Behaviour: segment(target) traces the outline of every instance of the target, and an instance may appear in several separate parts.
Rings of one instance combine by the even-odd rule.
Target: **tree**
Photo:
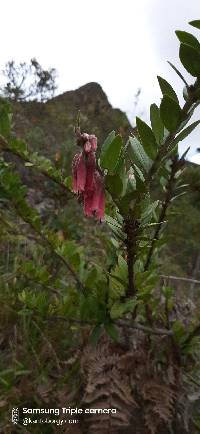
[[[1,72],[6,79],[6,84],[1,88],[2,96],[15,101],[20,101],[33,100],[44,101],[53,96],[57,87],[56,82],[56,78],[57,74],[55,68],[49,68],[48,70],[44,70],[35,58],[30,60],[30,65],[24,62],[22,63],[16,64],[14,60],[8,61],[5,66],[4,70]]]

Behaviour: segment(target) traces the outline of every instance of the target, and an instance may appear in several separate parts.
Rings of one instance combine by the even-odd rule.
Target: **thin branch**
[[[78,287],[82,289],[83,292],[85,289],[84,285],[83,284],[76,273],[71,266],[66,260],[63,256],[59,255],[55,250],[54,247],[45,235],[35,228],[31,221],[27,220],[26,221],[24,217],[21,213],[17,206],[17,205],[14,204],[16,210],[18,214],[23,220],[24,221],[29,224],[32,229],[37,233],[44,243],[44,244],[48,246],[54,256],[56,256],[65,266],[71,274],[78,285]]]
[[[182,122],[186,119],[187,119],[188,113],[193,104],[197,101],[197,98],[195,94],[190,89],[190,96],[184,105],[181,111],[181,116],[180,121],[174,132],[169,133],[165,139],[164,140],[159,149],[159,151],[149,171],[148,175],[146,179],[146,183],[148,186],[151,182],[159,166],[160,161],[161,163],[162,158],[166,156],[170,146],[170,149],[173,145],[173,141],[175,141],[176,135],[179,131],[180,126]],[[197,80],[193,87],[194,91],[197,85]]]
[[[61,292],[51,286],[47,284],[41,282],[36,279],[30,277],[23,273],[18,271],[19,272],[11,273],[11,274],[6,276],[2,276],[2,280],[5,284],[6,283],[12,280],[16,277],[17,278],[25,277],[29,283],[30,282],[31,282],[43,287],[44,288],[57,295],[61,296]]]
[[[35,168],[38,169],[41,173],[60,186],[66,192],[70,193],[71,196],[74,196],[73,195],[72,191],[68,188],[62,180],[58,180],[56,176],[53,175],[48,173],[48,171],[42,168],[40,168],[39,164],[33,162],[28,156],[26,157],[16,150],[14,150],[9,147],[9,143],[6,140],[1,134],[0,136],[0,148],[2,145],[4,153],[5,152],[10,153],[18,157],[21,161],[26,162],[33,164],[33,167],[31,168]]]
[[[38,325],[33,319],[32,322],[37,330],[39,331],[43,339],[47,344],[50,350],[54,356],[55,361],[57,366],[58,371],[60,372],[61,370],[60,362],[58,358],[54,348],[52,344],[48,339],[44,333],[42,331]]]
[[[136,293],[136,289],[134,279],[134,264],[136,256],[136,246],[137,234],[139,229],[139,225],[138,221],[130,218],[127,218],[124,223],[124,230],[127,236],[125,242],[127,250],[127,255],[128,277],[128,285],[127,296],[130,297],[134,296]]]
[[[79,277],[65,258],[55,251],[54,247],[47,237],[37,228],[34,225],[30,220],[25,218],[23,214],[20,210],[17,203],[11,197],[10,201],[15,209],[20,218],[31,227],[34,232],[35,233],[36,233],[43,242],[50,250],[55,257],[59,258],[59,259],[65,266],[71,274],[76,282],[79,288],[84,292],[85,288]]]
[[[148,327],[138,323],[132,323],[132,324],[124,320],[116,320],[118,321],[114,321],[114,324],[121,327],[127,327],[133,329],[137,329],[145,333],[159,335],[165,335],[172,336],[173,332],[170,330],[155,328]],[[60,320],[65,321],[69,323],[76,323],[80,325],[91,325],[95,327],[96,323],[92,321],[87,321],[71,318],[67,318],[63,316],[51,316],[46,318],[47,320],[51,321],[56,320]]]
[[[195,279],[188,278],[182,277],[173,276],[169,275],[161,275],[159,276],[163,279],[175,280],[178,281],[182,281],[196,284],[200,284],[200,281]]]
[[[165,219],[168,207],[170,203],[171,199],[173,195],[173,189],[175,181],[175,175],[179,167],[179,159],[178,161],[176,157],[172,164],[170,177],[169,178],[166,188],[166,194],[165,199],[163,203],[158,222],[155,232],[151,241],[151,245],[147,256],[146,262],[144,266],[144,271],[147,271],[151,262],[151,261],[154,251],[155,244],[159,237],[162,226],[162,223]]]
[[[129,323],[124,320],[119,320],[115,323],[118,325],[123,327],[127,327],[133,329],[137,329],[146,333],[154,334],[159,335],[164,335],[173,336],[173,331],[171,330],[157,328],[153,328],[136,323]]]

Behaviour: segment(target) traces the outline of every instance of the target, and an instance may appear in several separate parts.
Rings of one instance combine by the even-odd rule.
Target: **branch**
[[[183,281],[192,283],[196,284],[200,284],[200,281],[195,279],[188,278],[182,277],[173,276],[169,275],[160,275],[161,278],[164,279],[174,280],[179,281]]]
[[[117,326],[123,327],[127,327],[133,329],[137,329],[145,333],[159,335],[165,335],[172,336],[173,332],[170,330],[156,328],[152,328],[136,323],[131,324],[127,322],[124,320],[118,320],[113,323]],[[52,320],[61,320],[70,323],[70,322],[75,323],[82,325],[90,325],[95,326],[96,324],[95,322],[76,319],[74,318],[67,318],[63,316],[53,316],[55,315],[46,318],[46,319],[51,321]]]
[[[194,103],[198,101],[198,97],[195,94],[197,84],[197,80],[193,86],[193,90],[190,89],[190,95],[188,99],[184,105],[181,111],[182,113],[179,124],[178,125],[175,130],[167,135],[160,147],[157,156],[152,165],[149,171],[148,175],[146,179],[146,183],[148,186],[151,182],[153,177],[157,171],[159,164],[164,157],[166,156],[169,151],[169,147],[173,149],[173,142],[175,141],[176,137],[175,137],[179,130],[183,121],[187,119],[188,113]]]
[[[62,179],[58,179],[55,175],[51,174],[45,169],[40,167],[40,165],[34,162],[31,158],[31,156],[26,156],[18,151],[14,149],[10,148],[9,144],[5,138],[1,135],[0,136],[0,147],[3,147],[3,151],[10,153],[18,157],[21,161],[26,162],[33,164],[34,168],[38,169],[40,172],[51,180],[58,184],[60,187],[69,193],[73,196],[73,194],[71,190],[67,187],[65,183]]]
[[[128,276],[128,285],[127,296],[130,297],[134,296],[136,293],[136,289],[134,279],[134,266],[136,254],[136,247],[137,233],[139,228],[139,224],[138,221],[131,218],[127,218],[124,222],[124,230],[127,236],[125,242],[127,250],[127,254]]]
[[[61,296],[61,292],[60,292],[56,289],[49,285],[39,281],[38,280],[28,276],[26,274],[22,273],[20,269],[19,268],[18,272],[15,272],[11,274],[6,276],[4,274],[2,277],[3,282],[6,283],[12,280],[16,277],[17,278],[25,277],[28,282],[31,282],[43,287],[44,288],[57,295]],[[19,272],[20,270],[20,274]]]
[[[175,176],[180,164],[179,163],[180,160],[177,160],[177,158],[175,158],[172,164],[171,172],[166,188],[166,194],[165,199],[162,205],[162,207],[157,226],[155,232],[151,241],[151,246],[149,250],[144,268],[144,271],[147,271],[149,267],[154,251],[154,247],[156,242],[159,238],[160,232],[162,227],[162,223],[165,219],[168,207],[170,203],[170,201],[173,195],[173,189],[175,181]]]
[[[24,222],[28,223],[31,228],[37,233],[42,240],[46,246],[48,246],[53,255],[57,257],[63,263],[70,273],[76,282],[79,288],[84,292],[85,288],[83,284],[76,273],[71,266],[66,260],[65,258],[55,251],[54,247],[47,237],[35,227],[31,221],[25,219],[25,218],[21,213],[16,204],[14,204],[14,206],[18,214],[22,219]]]
[[[32,229],[39,237],[43,242],[50,250],[55,257],[59,258],[59,260],[63,263],[70,273],[76,282],[79,288],[84,292],[85,288],[83,284],[76,273],[71,266],[66,260],[63,256],[59,255],[55,250],[53,245],[45,235],[42,231],[40,231],[28,217],[26,218],[21,211],[18,205],[13,199],[14,198],[10,198],[10,201],[15,209],[20,218],[32,228]]]

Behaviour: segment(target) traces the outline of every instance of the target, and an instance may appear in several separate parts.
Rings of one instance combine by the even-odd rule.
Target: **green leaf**
[[[137,197],[137,192],[132,191],[131,193],[127,192],[120,201],[120,212],[122,212],[124,214],[128,214],[130,209],[131,209],[134,203],[135,199],[136,195]],[[125,237],[124,235],[124,239],[125,241]],[[129,187],[129,184],[128,185]]]
[[[157,145],[155,137],[150,127],[143,121],[140,118],[136,117],[136,122],[140,138],[143,145],[145,151],[149,158],[153,160],[156,158],[157,152]]]
[[[105,180],[106,186],[109,192],[112,196],[117,197],[121,195],[123,190],[123,182],[121,178],[118,174],[114,174],[116,175],[106,175]]]
[[[94,329],[93,329],[89,339],[92,345],[95,346],[96,346],[101,335],[102,331],[102,326],[101,324],[96,326],[95,325]]]
[[[134,298],[128,300],[123,303],[119,303],[118,301],[113,304],[111,308],[110,315],[112,319],[116,319],[122,317],[125,313],[132,312],[137,304],[138,304],[138,300],[136,298],[132,299]]]
[[[145,208],[142,213],[141,220],[144,223],[146,223],[146,220],[148,220],[148,217],[152,217],[153,212],[154,212],[157,207],[159,203],[159,200],[156,201],[152,203],[151,203],[145,207]]]
[[[200,20],[192,20],[194,21],[190,21],[189,24],[194,27],[198,29],[200,29]]]
[[[9,137],[10,133],[10,123],[9,116],[6,110],[4,109],[3,108],[0,112],[0,134],[5,137]]]
[[[189,33],[184,31],[177,30],[176,32],[175,32],[178,38],[181,43],[184,43],[193,47],[199,50],[200,49],[200,45],[199,42],[196,37]]]
[[[111,171],[114,171],[121,153],[121,150],[123,145],[122,138],[120,135],[114,136],[115,132],[111,132],[104,143],[102,147],[100,158],[100,163],[102,168],[107,169]]]
[[[179,55],[181,62],[185,68],[192,76],[197,77],[200,75],[200,51],[199,51],[191,46],[190,45],[181,43],[180,48]]]
[[[109,226],[112,230],[114,234],[120,241],[124,241],[125,239],[125,235],[121,229],[121,225],[114,219],[108,215],[106,213],[105,218],[105,220],[108,224]]]
[[[118,341],[119,339],[118,331],[116,327],[113,323],[109,322],[111,323],[105,323],[105,329],[108,334],[114,341]]]
[[[152,159],[151,161],[145,152],[144,149],[139,140],[135,137],[129,137],[129,153],[131,160],[134,164],[138,165],[140,169],[141,170],[147,174],[152,164]]]
[[[144,183],[145,181],[145,179],[142,172],[141,172],[139,168],[135,163],[134,166],[136,179],[136,183],[139,177],[140,182]]]
[[[26,162],[24,163],[25,167],[33,167],[34,165],[34,164],[30,162]]]
[[[177,102],[178,102],[178,98],[173,88],[172,87],[166,80],[159,76],[157,76],[160,88],[162,92],[163,96],[166,95],[170,96],[173,99]]]
[[[185,79],[181,73],[175,66],[174,64],[169,61],[168,62],[169,64],[172,68],[182,80],[185,84],[186,86],[187,88],[188,86],[188,85]]]
[[[175,131],[177,127],[181,117],[181,110],[179,105],[175,100],[171,98],[167,95],[165,95],[162,100],[160,107],[160,111],[161,117],[165,127],[166,127],[168,131],[173,132]]]
[[[197,126],[198,124],[199,126],[200,120],[194,122],[186,128],[177,135],[173,143],[174,145],[185,139]]]
[[[119,229],[121,229],[121,224],[116,220],[110,216],[106,214],[105,215],[105,220],[109,225],[114,226],[115,226]]]
[[[157,105],[156,104],[152,104],[150,107],[150,116],[152,129],[156,139],[157,143],[160,144],[163,138],[164,132],[164,126],[160,116],[160,111]]]
[[[72,176],[69,176],[64,179],[64,183],[68,189],[69,188],[71,191],[72,189]]]
[[[180,343],[182,343],[184,340],[185,334],[185,330],[183,324],[180,320],[176,320],[173,324],[172,327],[173,333],[176,340],[177,341]]]

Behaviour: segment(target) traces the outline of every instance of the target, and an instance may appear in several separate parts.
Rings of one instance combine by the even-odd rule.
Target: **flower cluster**
[[[100,220],[102,220],[104,216],[105,206],[105,192],[104,188],[103,177],[96,167],[96,157],[95,153],[97,148],[97,140],[96,136],[78,132],[77,137],[77,144],[82,147],[82,151],[74,156],[72,164],[72,170],[73,192],[77,194],[82,194],[83,198],[84,210],[84,214],[87,216],[96,216]]]

